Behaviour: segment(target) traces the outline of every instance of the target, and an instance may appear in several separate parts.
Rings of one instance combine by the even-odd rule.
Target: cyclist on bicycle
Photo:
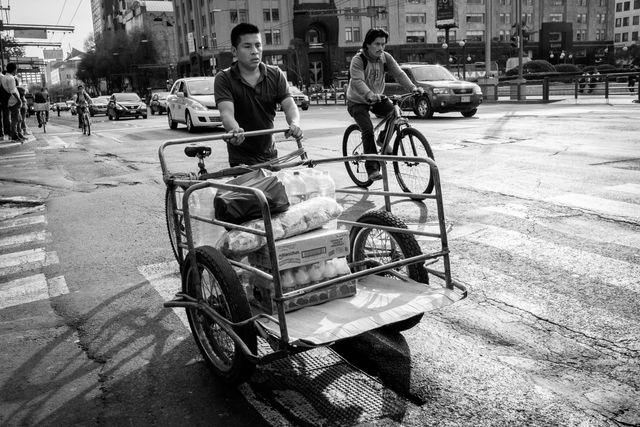
[[[350,68],[350,77],[346,95],[348,112],[355,120],[361,130],[364,154],[377,154],[376,145],[374,141],[374,127],[370,118],[369,111],[379,116],[385,116],[393,110],[393,104],[389,99],[381,97],[385,86],[385,75],[388,70],[399,84],[409,91],[422,94],[422,88],[416,87],[398,65],[392,55],[384,51],[389,35],[385,30],[378,28],[372,28],[367,32],[360,52],[352,57]],[[370,180],[378,180],[382,178],[379,161],[365,161],[365,167]]]
[[[42,87],[40,91],[35,93],[34,98],[34,104],[47,104],[49,101],[49,94],[46,87]],[[38,127],[42,127],[43,120],[42,118],[42,114],[45,114],[44,122],[48,122],[49,118],[49,110],[48,108],[44,110],[37,110],[36,115],[38,123]]]
[[[90,96],[84,89],[83,85],[79,85],[77,88],[76,99],[75,97],[76,110],[78,117],[79,128],[82,129],[83,125],[83,109],[92,104],[92,101]]]

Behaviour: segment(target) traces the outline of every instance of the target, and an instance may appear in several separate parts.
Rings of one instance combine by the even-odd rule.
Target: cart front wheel
[[[252,314],[243,288],[234,270],[226,258],[217,250],[208,246],[196,248],[196,263],[199,274],[195,274],[193,263],[187,262],[182,270],[183,291],[202,302],[226,319],[235,323],[248,319]],[[217,376],[231,384],[237,384],[246,381],[253,372],[255,365],[247,359],[238,343],[217,323],[196,308],[186,308],[187,315],[193,336],[205,360]],[[257,352],[257,338],[252,324],[233,329],[253,354]],[[195,279],[199,275],[200,283]]]
[[[357,124],[351,124],[346,130],[343,137],[343,143],[342,147],[343,151],[343,156],[353,156],[366,154],[365,153],[360,129]],[[351,179],[357,186],[365,188],[369,187],[372,183],[365,168],[365,161],[350,160],[345,162],[346,169]]]
[[[375,227],[376,225],[390,227],[407,229],[408,228],[401,219],[386,211],[378,210],[371,210],[363,214],[356,222],[372,225],[369,227],[353,226],[350,232],[351,259],[353,262],[369,260],[382,265],[399,260],[421,255],[422,251],[414,236],[410,234],[383,230]],[[399,267],[395,270],[407,276],[413,280],[423,283],[428,283],[428,274],[422,262]],[[359,269],[368,268],[364,266]]]

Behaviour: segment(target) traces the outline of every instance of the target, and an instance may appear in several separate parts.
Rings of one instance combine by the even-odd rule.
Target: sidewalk
[[[16,142],[11,140],[10,137],[4,136],[4,138],[0,140],[0,154],[11,151],[20,147],[26,144],[32,143],[32,142],[36,141],[36,137],[32,134],[26,136],[26,141],[22,142]]]

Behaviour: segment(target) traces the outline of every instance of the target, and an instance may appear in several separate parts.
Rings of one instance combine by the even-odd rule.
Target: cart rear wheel
[[[343,151],[343,156],[352,156],[365,154],[360,129],[357,124],[351,124],[346,130],[344,134],[342,147]],[[345,166],[348,173],[353,182],[358,186],[365,188],[369,187],[372,183],[365,168],[365,161],[358,161],[353,160],[345,162]]]
[[[371,260],[381,264],[385,264],[423,254],[421,248],[413,235],[399,232],[392,232],[376,228],[353,226],[350,233],[351,261]],[[356,222],[368,224],[407,229],[406,224],[396,216],[386,211],[378,210],[371,210],[363,214]],[[428,274],[422,263],[416,263],[399,268],[395,270],[406,275],[413,280],[423,283],[428,283]]]
[[[229,262],[218,250],[208,246],[196,248],[196,262],[200,278],[200,295],[196,281],[196,276],[192,263],[186,262],[182,272],[183,282],[183,291],[189,295],[202,301],[223,317],[235,323],[248,319],[251,315],[251,310],[241,283]],[[192,333],[203,356],[216,375],[228,383],[237,384],[246,381],[252,373],[256,365],[247,359],[238,344],[215,322],[198,309],[186,308],[187,314]],[[234,328],[236,332],[252,353],[256,354],[257,346],[256,334],[253,325]]]
[[[165,194],[165,209],[166,223],[172,249],[172,250],[177,261],[180,265],[186,254],[184,249],[178,247],[178,243],[174,221],[174,211],[176,207],[183,208],[177,204],[181,203],[184,190],[182,187],[175,187],[175,197],[171,188],[167,187]],[[181,233],[185,233],[184,216],[178,216],[178,226]],[[184,243],[185,239],[183,238],[180,240]]]

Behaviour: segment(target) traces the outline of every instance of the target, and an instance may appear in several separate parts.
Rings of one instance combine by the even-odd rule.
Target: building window
[[[467,0],[467,4],[473,4],[482,5],[484,4],[484,0]]]
[[[209,19],[210,23],[212,26],[215,25],[215,12],[213,11],[212,10],[209,14]]]
[[[201,28],[206,28],[206,15],[202,15],[201,18]]]
[[[361,35],[360,28],[358,27],[348,27],[346,28],[345,29],[345,37],[347,42],[357,42],[361,41]]]
[[[511,4],[511,0],[500,0],[500,5],[505,6],[510,6]]]
[[[466,19],[466,23],[470,24],[477,23],[484,23],[484,14],[467,14]]]
[[[348,7],[344,9],[345,16],[345,20],[353,21],[358,20],[360,19],[359,10],[360,9],[352,7]]]
[[[622,12],[622,3],[617,3],[616,6],[616,12]]]
[[[564,0],[551,0],[551,6],[564,6]]]
[[[426,43],[426,31],[407,31],[406,34],[406,43]]]
[[[640,9],[640,0],[634,0],[634,10],[636,9]]]
[[[504,42],[510,39],[510,32],[505,30],[500,30],[499,33],[498,39],[500,42]]]
[[[500,13],[499,16],[499,23],[503,25],[510,25],[511,23],[510,13]]]
[[[587,0],[578,0],[577,5],[580,6],[587,6]]]
[[[622,42],[627,42],[628,40],[629,33],[625,32],[626,33],[622,33]]]
[[[634,41],[638,41],[638,31],[633,31],[635,32],[632,32],[631,40]]]
[[[629,11],[630,9],[630,1],[625,1],[624,4],[624,11]]]
[[[229,11],[230,15],[230,22],[233,23],[244,23],[248,22],[248,13],[247,9],[234,9],[236,10],[231,10]]]
[[[578,13],[576,17],[576,23],[582,23],[586,24],[587,22],[587,14],[582,14]]]
[[[284,65],[283,55],[279,54],[275,55],[269,55],[263,56],[264,62],[269,65]]]
[[[211,47],[212,49],[216,49],[217,47],[217,37],[216,32],[212,32],[210,37],[211,39]]]
[[[484,41],[484,31],[482,30],[467,30],[466,35],[466,37],[467,41],[478,42]]]
[[[622,19],[620,18],[616,18],[615,21],[615,27],[621,27]]]
[[[633,16],[632,21],[633,25],[640,25],[640,16]]]
[[[271,30],[266,30],[264,31],[265,39],[265,44],[268,45],[280,45],[281,43],[280,30],[278,29],[269,29]]]
[[[406,0],[406,3],[409,4],[426,4],[426,0]]]
[[[558,13],[551,13],[553,14],[549,14],[549,18],[550,22],[564,22],[563,15],[564,14]]]
[[[267,8],[263,10],[263,20],[266,22],[278,22],[279,20],[279,9]]]
[[[586,30],[577,30],[576,33],[576,40],[579,41],[585,41],[586,39]]]
[[[624,27],[629,26],[629,17],[624,17],[622,22],[622,26]]]
[[[438,43],[442,43],[446,42],[446,35],[445,30],[438,30],[437,35],[437,41]],[[454,29],[450,29],[449,32],[449,41],[450,43],[455,42],[456,38],[456,32]]]
[[[525,15],[524,13],[525,21],[525,25],[530,26],[532,25],[532,13],[526,13]]]
[[[621,39],[620,33],[616,33],[614,36],[614,42],[620,42],[620,37]]]
[[[426,14],[408,13],[406,16],[406,23],[409,24],[425,24],[426,22]]]

